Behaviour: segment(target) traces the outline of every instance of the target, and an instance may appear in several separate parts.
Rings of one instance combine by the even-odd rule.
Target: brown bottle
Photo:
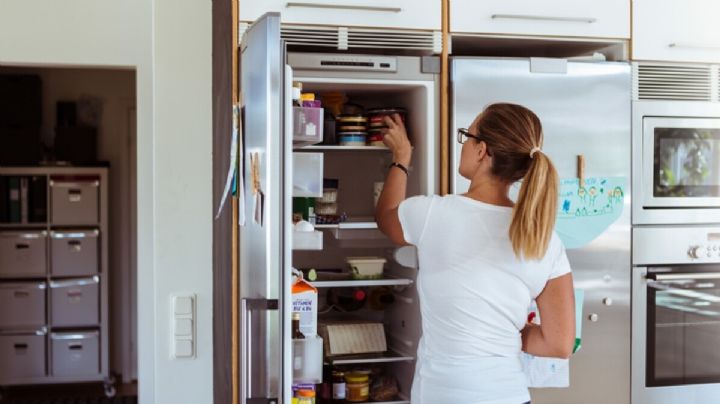
[[[300,331],[300,313],[298,312],[293,312],[292,315],[292,339],[304,339],[305,335]]]

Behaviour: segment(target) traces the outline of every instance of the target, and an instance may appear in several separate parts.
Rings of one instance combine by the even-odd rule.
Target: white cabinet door
[[[450,0],[450,31],[457,33],[484,33],[530,35],[617,38],[630,38],[630,0]]]
[[[441,30],[441,0],[303,0],[295,1],[273,0],[255,0],[251,1],[240,2],[240,21],[254,21],[266,12],[271,11],[280,12],[282,23],[305,24],[314,24],[342,26],[388,27],[414,29]]]
[[[695,62],[720,62],[720,0],[633,0],[633,38],[632,55],[634,60],[653,60]]]

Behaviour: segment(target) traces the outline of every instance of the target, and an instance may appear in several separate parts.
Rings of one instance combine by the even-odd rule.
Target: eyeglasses
[[[480,136],[471,134],[469,133],[468,129],[463,128],[459,128],[457,131],[457,139],[458,143],[463,144],[467,141],[468,138],[472,138],[478,141],[482,140]]]

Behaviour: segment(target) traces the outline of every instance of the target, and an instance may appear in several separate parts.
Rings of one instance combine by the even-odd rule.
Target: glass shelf
[[[391,286],[406,286],[410,285],[414,282],[410,279],[396,278],[387,278],[383,279],[363,280],[344,280],[322,281],[316,281],[310,282],[314,287],[319,288],[350,287],[368,287]]]
[[[405,362],[410,362],[415,360],[415,356],[409,356],[400,354],[391,350],[388,351],[388,352],[377,354],[349,355],[332,358],[326,358],[326,362],[334,366],[341,365],[363,364],[380,363]]]
[[[389,152],[389,148],[382,146],[351,146],[329,145],[315,145],[313,146],[306,146],[297,151],[307,150],[308,151],[382,151]]]

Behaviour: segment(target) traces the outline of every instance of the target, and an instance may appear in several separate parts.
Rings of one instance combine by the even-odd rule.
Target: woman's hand
[[[394,114],[391,116],[384,116],[384,122],[388,127],[382,131],[384,144],[390,149],[393,154],[393,162],[399,163],[406,167],[409,167],[412,156],[412,145],[410,144],[404,124],[398,114]]]

